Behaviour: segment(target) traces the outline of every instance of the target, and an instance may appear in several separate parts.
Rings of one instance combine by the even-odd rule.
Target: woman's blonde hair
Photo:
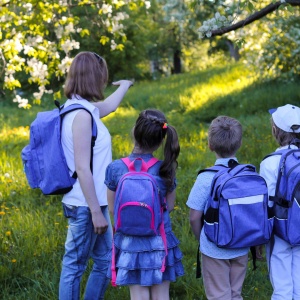
[[[89,101],[98,101],[104,99],[104,90],[107,84],[108,80],[108,71],[106,61],[102,57],[95,53],[91,52],[81,52],[76,55],[70,67],[67,77],[64,90],[65,95],[69,100],[74,94],[74,96],[78,95],[85,99]]]

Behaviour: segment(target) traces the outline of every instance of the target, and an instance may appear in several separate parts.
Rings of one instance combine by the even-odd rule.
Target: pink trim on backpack
[[[161,272],[164,272],[166,267],[166,256],[168,255],[167,242],[165,231],[164,224],[164,219],[161,223],[160,228],[160,234],[162,238],[164,246],[165,252],[165,256],[162,263]],[[163,216],[163,208],[161,208],[162,214]]]
[[[159,159],[153,158],[155,157],[151,158],[148,162],[146,162],[141,158],[137,158],[132,161],[127,157],[121,159],[126,165],[131,173],[133,171],[137,171],[135,167],[135,161],[140,160],[142,163],[140,172],[147,172],[149,168],[150,168],[159,161],[157,160]]]
[[[116,282],[116,272],[115,255],[115,250],[114,239],[112,239],[112,257],[111,262],[112,260],[111,266],[111,270],[112,276],[111,283],[113,287],[117,287]],[[114,232],[113,233],[114,235]]]
[[[120,227],[121,227],[120,219],[121,219],[120,217],[121,209],[126,206],[130,205],[143,206],[142,204],[144,203],[140,202],[137,202],[133,201],[131,202],[127,202],[127,203],[122,205],[119,210],[118,213],[118,220],[117,224],[116,229]],[[144,205],[144,207],[148,209],[151,213],[151,226],[150,224],[151,230],[152,228],[155,233],[156,233],[156,231],[154,227],[154,215],[153,210],[149,207],[147,206],[149,205]]]

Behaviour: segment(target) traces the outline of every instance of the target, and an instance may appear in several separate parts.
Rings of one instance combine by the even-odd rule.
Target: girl
[[[162,273],[160,268],[155,268],[154,265],[159,265],[165,252],[161,235],[154,236],[140,237],[127,235],[117,232],[114,237],[114,241],[116,256],[117,277],[116,282],[117,285],[129,285],[131,300],[145,300],[154,299],[169,300],[169,289],[171,281],[175,281],[177,276],[182,276],[184,273],[182,262],[182,254],[178,246],[179,242],[172,231],[169,213],[174,208],[176,183],[175,174],[177,166],[177,160],[180,150],[177,133],[174,127],[167,124],[167,121],[163,113],[154,109],[149,109],[140,113],[133,130],[134,146],[133,150],[129,157],[131,161],[137,158],[141,158],[147,162],[153,157],[153,152],[161,146],[166,136],[164,148],[164,160],[160,161],[150,168],[148,172],[153,175],[157,181],[161,194],[166,197],[167,204],[167,208],[164,212],[164,223],[167,240],[168,253],[165,264],[167,268]],[[108,203],[111,214],[114,214],[115,191],[121,176],[128,171],[126,165],[120,160],[116,160],[108,166],[106,172],[105,183],[108,188]],[[131,266],[134,260],[134,267]]]
[[[76,103],[80,104],[89,111],[79,110],[68,113],[63,121],[62,130],[62,144],[69,169],[77,172],[78,179],[69,193],[65,194],[62,201],[64,214],[68,219],[68,231],[65,246],[65,252],[62,263],[59,291],[59,300],[75,300],[80,298],[80,283],[82,275],[86,268],[89,258],[93,259],[94,264],[86,286],[85,299],[89,300],[103,299],[108,282],[106,275],[111,257],[112,233],[107,204],[106,188],[103,182],[106,167],[111,161],[111,139],[108,131],[100,119],[117,109],[132,82],[127,80],[122,80],[112,84],[120,86],[116,91],[102,102],[98,102],[104,98],[103,91],[108,81],[108,72],[105,60],[94,52],[81,52],[74,59],[70,67],[64,91],[67,99],[65,107]],[[91,114],[97,125],[97,137],[93,150],[93,173],[90,166],[92,129]]]

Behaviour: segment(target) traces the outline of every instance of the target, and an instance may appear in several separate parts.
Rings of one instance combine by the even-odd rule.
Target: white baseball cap
[[[296,106],[289,104],[273,109],[270,109],[269,112],[272,116],[272,118],[276,126],[286,132],[292,132],[299,133],[300,131],[300,108]],[[294,130],[292,128],[293,125],[299,126],[299,128]]]

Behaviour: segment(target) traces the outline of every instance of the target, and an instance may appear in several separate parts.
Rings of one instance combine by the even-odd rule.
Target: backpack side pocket
[[[39,168],[37,164],[37,161],[32,159],[32,155],[36,154],[35,153],[34,150],[31,149],[30,145],[27,145],[22,151],[21,156],[23,164],[24,171],[27,178],[29,184],[31,188],[38,188],[39,186],[39,180],[40,176]]]

